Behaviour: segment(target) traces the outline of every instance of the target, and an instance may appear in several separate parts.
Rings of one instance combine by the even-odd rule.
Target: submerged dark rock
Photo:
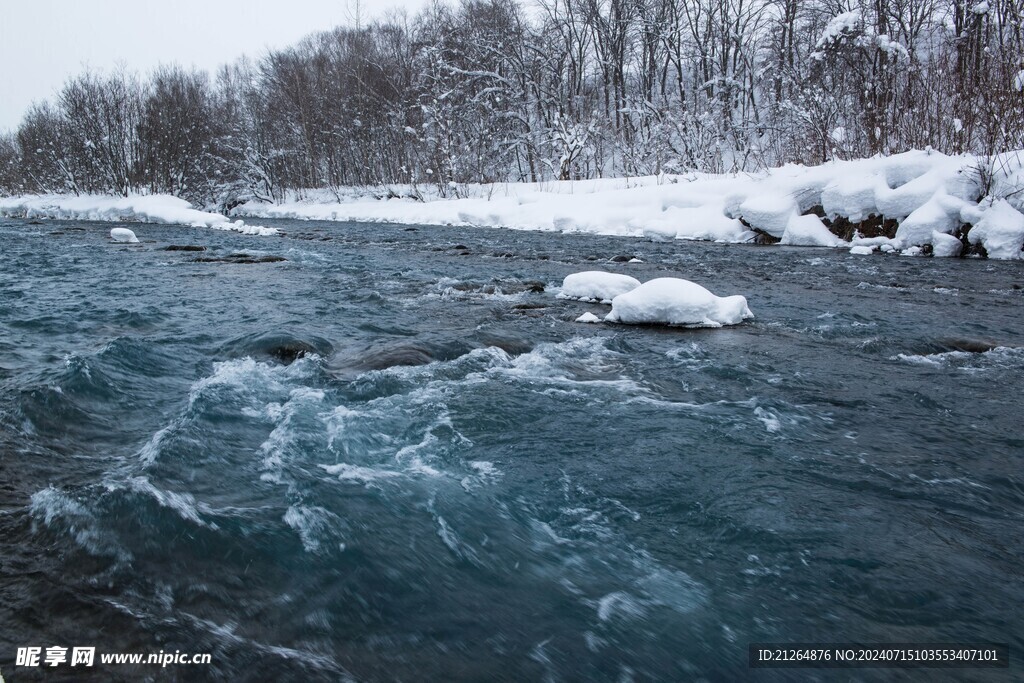
[[[437,361],[449,361],[464,355],[472,350],[473,346],[460,341],[444,342],[423,342],[414,340],[404,341],[375,343],[357,348],[348,349],[332,358],[329,365],[330,369],[344,377],[349,377],[372,371],[396,367],[425,365]]]
[[[526,340],[517,337],[491,332],[479,332],[474,336],[474,340],[479,342],[485,346],[499,348],[512,356],[516,356],[528,353],[533,350],[533,344]]]
[[[326,340],[318,337],[303,338],[286,332],[266,332],[236,338],[223,345],[220,349],[221,353],[229,357],[252,357],[258,360],[269,360],[288,365],[301,358],[312,355],[327,356],[333,353],[333,345]]]
[[[524,281],[523,284],[525,286],[526,290],[532,293],[543,293],[546,287],[545,284],[539,281],[530,280],[528,281]]]
[[[192,259],[193,262],[202,263],[229,263],[246,264],[271,263],[287,261],[284,257],[273,255],[255,256],[244,253],[236,253],[221,257],[201,257]]]
[[[199,245],[169,245],[161,250],[168,251],[195,252],[206,251],[206,247]]]
[[[988,340],[968,338],[961,338],[951,337],[937,340],[938,344],[947,351],[958,351],[972,353],[985,353],[1003,345]]]

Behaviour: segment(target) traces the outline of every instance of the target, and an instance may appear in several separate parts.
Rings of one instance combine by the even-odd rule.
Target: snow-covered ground
[[[368,187],[335,193],[308,191],[302,200],[273,205],[248,203],[235,210],[238,215],[255,217],[485,227],[639,236],[657,240],[679,239],[748,243],[760,232],[783,244],[834,247],[870,246],[884,253],[934,245],[936,256],[960,253],[950,245],[968,224],[978,224],[987,213],[992,225],[971,241],[985,247],[994,258],[1020,258],[1024,232],[1017,224],[1024,206],[1024,152],[1007,153],[987,163],[971,155],[949,156],[930,150],[852,161],[837,161],[814,167],[790,165],[759,174],[692,175],[536,183],[451,186],[446,199],[426,187],[391,186],[386,194],[401,197],[380,199]],[[900,222],[894,237],[838,239],[816,213],[832,223],[839,216],[855,224],[873,215]],[[985,193],[981,179],[987,174],[995,180]]]
[[[223,215],[199,210],[183,199],[164,195],[132,196],[128,197],[47,195],[31,195],[11,198],[0,197],[0,215],[13,217],[66,219],[116,222],[125,221],[148,223],[175,224],[235,231],[245,234],[264,236],[279,234],[277,229],[248,225],[242,220],[233,221]]]
[[[760,240],[802,246],[871,248],[871,252],[957,256],[966,243],[982,249],[992,258],[1021,259],[1024,246],[1024,150],[985,159],[968,155],[949,156],[930,150],[851,161],[837,161],[813,167],[790,165],[757,174],[702,174],[555,182],[449,186],[443,198],[436,188],[408,186],[305,191],[302,199],[274,205],[250,202],[235,209],[234,214],[247,217],[490,227],[648,237],[653,240],[704,240],[739,243]],[[277,234],[277,229],[255,226],[197,209],[181,199],[164,196],[109,197],[48,195],[0,198],[0,215],[185,224],[262,235]],[[862,234],[860,230],[877,232],[885,219],[890,234]]]

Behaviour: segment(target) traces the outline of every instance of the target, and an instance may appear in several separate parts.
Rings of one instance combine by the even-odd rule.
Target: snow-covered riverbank
[[[304,200],[274,205],[248,203],[235,210],[239,215],[270,218],[434,224],[640,236],[658,240],[681,239],[739,242],[763,241],[802,246],[859,247],[858,254],[875,250],[955,256],[967,245],[996,258],[1020,258],[1024,239],[1024,153],[1014,151],[987,162],[972,156],[949,156],[933,151],[914,151],[889,157],[834,162],[814,167],[790,165],[760,174],[690,175],[525,184],[470,185],[450,188],[451,199],[423,195],[423,187],[388,187],[394,198],[382,199],[352,190],[340,193],[343,202],[323,191],[308,193]]]
[[[87,220],[111,222],[127,221],[132,222],[166,224],[177,224],[240,232],[246,234],[265,236],[278,234],[278,229],[249,225],[241,220],[232,220],[221,214],[195,209],[188,201],[167,195],[157,195],[122,197],[56,195],[30,195],[17,197],[0,198],[0,216],[28,218],[41,218]]]
[[[737,243],[758,242],[790,245],[847,248],[861,255],[874,251],[956,257],[966,250],[998,259],[1021,259],[1024,242],[1024,150],[987,160],[968,155],[950,156],[929,150],[855,161],[839,161],[813,167],[790,165],[757,174],[700,174],[562,182],[451,186],[442,198],[436,188],[409,186],[306,191],[299,200],[276,204],[249,202],[234,209],[234,217],[489,227],[647,237],[654,240],[705,240]],[[190,207],[184,200],[159,196],[121,198],[49,196],[0,199],[0,215],[189,224],[262,235],[275,234],[276,229],[251,226]]]

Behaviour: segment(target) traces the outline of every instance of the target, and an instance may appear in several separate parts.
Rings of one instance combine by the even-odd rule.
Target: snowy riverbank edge
[[[28,195],[16,197],[0,197],[0,216],[23,218],[44,218],[109,222],[129,222],[185,225],[195,227],[228,230],[250,235],[269,236],[279,234],[278,229],[246,224],[243,220],[233,220],[221,214],[196,209],[185,200],[165,195],[154,195],[119,197],[96,195],[79,196],[67,195]]]
[[[837,161],[813,167],[790,165],[757,174],[703,174],[562,182],[451,186],[448,190],[454,197],[424,196],[424,187],[388,186],[389,199],[374,198],[367,188],[306,192],[303,200],[273,205],[249,203],[236,208],[236,214],[250,217],[488,227],[646,237],[655,240],[686,239],[736,243],[761,242],[803,246],[860,247],[853,253],[869,253],[874,250],[954,256],[969,252],[1002,259],[1021,259],[1024,237],[1024,150],[986,159],[969,155],[951,156],[929,150],[851,161]]]
[[[276,204],[249,202],[234,209],[232,217],[487,227],[641,237],[656,240],[700,240],[733,243],[779,243],[787,245],[849,248],[858,255],[878,251],[949,256],[971,253],[1002,259],[1022,259],[1024,244],[1024,150],[987,158],[968,155],[950,156],[927,150],[859,160],[830,162],[819,166],[788,165],[756,174],[699,174],[554,182],[448,186],[443,198],[436,187],[391,185],[384,188],[350,188],[304,191],[300,200]],[[260,234],[276,234],[275,228],[261,228],[192,208],[185,200],[162,196],[118,198],[47,195],[0,199],[0,214],[11,216],[178,223]]]

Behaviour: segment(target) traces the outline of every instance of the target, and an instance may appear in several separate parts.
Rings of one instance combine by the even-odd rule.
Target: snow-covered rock
[[[743,219],[752,227],[763,231],[775,237],[783,238],[793,218],[798,212],[796,202],[789,196],[772,193],[759,194],[751,195],[741,203],[738,210]]]
[[[997,199],[981,215],[981,219],[969,230],[968,237],[971,244],[983,246],[989,257],[1001,259],[1024,259],[1022,252],[1024,245],[1024,215],[1015,209],[1005,199]]]
[[[110,232],[111,239],[116,242],[127,243],[138,243],[139,241],[136,235],[132,230],[125,228],[113,228]]]
[[[784,233],[779,244],[798,246],[837,247],[845,244],[841,239],[832,234],[816,215],[812,214],[804,215],[798,215],[794,213],[789,219]]]
[[[932,253],[934,257],[956,257],[960,255],[963,245],[960,239],[952,235],[935,231],[932,236],[932,241],[933,249]]]
[[[715,295],[703,287],[691,281],[675,278],[657,278],[643,284],[629,292],[616,296],[612,301],[612,311],[606,316],[605,321],[632,324],[661,324],[700,327],[718,327],[737,324],[753,316],[744,297],[740,295],[721,297]]]
[[[567,276],[564,280],[558,298],[573,299],[590,302],[610,303],[616,296],[630,291],[641,285],[639,280],[630,276],[602,271],[585,271]]]
[[[895,235],[896,247],[918,246],[933,243],[932,236],[936,233],[950,234],[962,224],[960,216],[965,202],[943,192],[938,192],[912,212],[899,226]]]
[[[584,323],[598,323],[602,320],[597,316],[590,312],[585,312],[577,318],[576,317],[575,322]]]
[[[857,245],[859,246],[854,246],[849,250],[851,254],[856,255],[870,255],[874,252],[874,248],[871,246]]]

